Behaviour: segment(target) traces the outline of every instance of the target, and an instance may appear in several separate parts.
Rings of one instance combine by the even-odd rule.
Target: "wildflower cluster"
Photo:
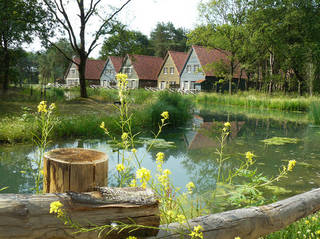
[[[203,227],[200,225],[196,226],[194,226],[193,231],[192,230],[190,234],[189,234],[191,238],[192,239],[203,239],[203,235],[202,230],[203,232]]]
[[[138,180],[139,178],[142,185],[140,185],[144,188],[146,188],[146,186],[149,181],[151,177],[151,173],[150,170],[147,169],[143,167],[139,169],[136,172],[136,177]]]
[[[50,204],[50,209],[49,213],[52,214],[57,214],[57,216],[58,218],[63,216],[64,214],[64,210],[62,209],[63,205],[60,201],[55,201]]]

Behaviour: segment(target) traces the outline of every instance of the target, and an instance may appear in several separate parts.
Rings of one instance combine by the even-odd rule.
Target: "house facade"
[[[100,76],[105,64],[105,61],[101,60],[90,60],[88,59],[86,63],[85,80],[86,78],[87,85],[100,85]],[[71,62],[69,67],[65,75],[65,81],[68,86],[70,86],[79,85],[80,83],[78,67],[75,63]],[[80,62],[80,58],[74,58],[73,60],[78,63]]]
[[[115,86],[117,85],[116,74],[120,72],[124,57],[110,56],[109,56],[105,64],[100,77],[100,83],[101,87],[106,87]]]
[[[189,54],[182,70],[181,76],[181,80],[180,89],[185,90],[211,90],[214,88],[214,84],[224,77],[219,76],[212,67],[208,67],[208,65],[219,62],[221,62],[227,66],[227,69],[230,64],[230,60],[228,59],[229,53],[220,49],[209,49],[204,47],[198,46],[192,46],[189,52]],[[238,67],[234,72],[233,79],[238,79],[242,77],[243,80],[247,77],[245,73],[242,76]]]
[[[132,89],[136,88],[153,87],[157,87],[157,75],[159,71],[163,61],[163,59],[159,57],[139,55],[127,55],[124,60],[120,72],[128,75],[128,87]]]
[[[187,53],[182,52],[168,51],[168,52],[165,57],[162,65],[158,74],[158,88],[162,89],[169,88],[179,88],[180,86],[180,75],[185,62],[187,57]]]

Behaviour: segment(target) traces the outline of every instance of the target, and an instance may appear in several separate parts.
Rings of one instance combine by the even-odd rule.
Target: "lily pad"
[[[176,148],[175,143],[171,141],[167,141],[163,139],[158,139],[144,138],[140,138],[136,141],[134,141],[138,144],[144,144],[148,146],[150,146],[152,143],[152,147],[155,148],[161,149],[164,148]]]
[[[267,139],[263,140],[260,140],[263,142],[268,145],[281,145],[290,144],[294,144],[298,143],[299,139],[295,138],[279,137],[274,137],[272,138]]]

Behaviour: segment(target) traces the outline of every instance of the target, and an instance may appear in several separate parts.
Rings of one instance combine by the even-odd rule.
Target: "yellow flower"
[[[136,187],[137,186],[136,181],[135,179],[132,179],[129,185],[131,187]]]
[[[288,171],[292,171],[296,164],[296,160],[289,160],[287,169]]]
[[[56,109],[56,107],[55,103],[53,103],[49,106],[49,110],[51,110],[51,111],[55,109]]]
[[[191,194],[193,190],[194,187],[195,189],[195,186],[193,182],[189,182],[186,186],[186,188],[187,188],[189,193]]]
[[[316,230],[318,231],[314,232],[318,235],[320,235],[320,230]]]
[[[224,127],[231,127],[231,126],[230,122],[226,122],[225,124],[224,122]]]
[[[127,80],[128,76],[126,74],[118,73],[116,76],[117,80],[119,81],[123,81]]]
[[[158,164],[163,164],[163,160],[165,156],[163,152],[158,152],[156,156],[156,160]]]
[[[134,148],[132,149],[131,150],[132,153],[136,153],[137,150]]]
[[[307,221],[306,219],[305,224],[309,224],[310,223],[308,219]]]
[[[181,223],[181,224],[186,222],[186,217],[183,215],[179,214],[179,216],[178,214],[176,218],[179,223]]]
[[[233,239],[242,239],[240,237],[236,237]]]
[[[198,226],[194,226],[193,231],[189,234],[191,237],[191,239],[194,239],[199,238],[203,239],[203,233],[201,232],[203,229],[203,227],[199,225]]]
[[[50,204],[50,209],[49,213],[56,213],[57,215],[57,217],[59,217],[63,216],[64,213],[62,209],[60,208],[64,206],[63,205],[60,201],[55,201]]]
[[[125,239],[136,239],[138,238],[134,236],[130,236]]]
[[[168,111],[164,111],[161,115],[164,119],[169,119],[169,115]]]
[[[149,180],[150,180],[151,176],[150,170],[149,170],[145,168],[141,168],[136,171],[136,178],[140,179],[141,184],[142,182],[142,187],[145,188],[146,188],[146,185]]]
[[[117,171],[121,172],[124,171],[125,167],[123,164],[117,164],[116,167]]]
[[[100,127],[100,128],[105,129],[105,122],[101,122]]]
[[[168,169],[165,169],[163,172],[164,175],[170,175],[171,173],[172,172]]]
[[[46,101],[41,101],[37,107],[38,107],[38,112],[40,113],[44,112],[45,114],[47,112],[47,108]]]
[[[317,218],[313,216],[311,219],[313,220],[311,221],[316,221],[317,219]]]
[[[253,157],[255,156],[252,152],[248,151],[247,153],[246,151],[246,158],[247,158],[249,163],[252,164],[253,164]]]
[[[123,141],[127,140],[128,136],[128,135],[129,134],[124,132],[121,137],[121,138]]]

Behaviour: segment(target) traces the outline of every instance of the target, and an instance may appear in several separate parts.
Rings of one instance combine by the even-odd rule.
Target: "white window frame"
[[[174,74],[174,67],[170,67],[170,74]]]
[[[192,69],[191,65],[187,65],[187,73],[191,73]]]
[[[195,73],[198,72],[199,68],[199,65],[194,65],[194,71]]]

